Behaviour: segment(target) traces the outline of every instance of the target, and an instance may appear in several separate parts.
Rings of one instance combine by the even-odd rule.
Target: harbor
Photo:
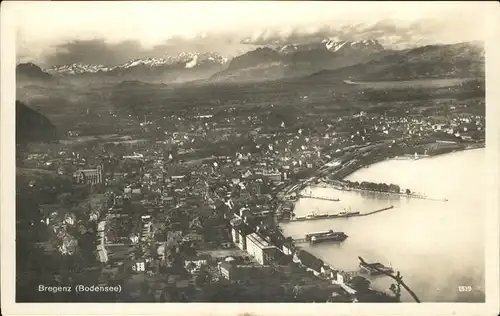
[[[357,256],[369,259],[371,263],[380,263],[402,273],[405,280],[419,296],[422,301],[427,301],[431,298],[428,286],[438,287],[443,285],[439,272],[426,268],[427,263],[419,261],[423,253],[407,251],[409,243],[417,243],[421,248],[443,256],[429,256],[427,262],[445,267],[447,260],[462,260],[464,267],[448,267],[454,273],[461,276],[465,269],[471,273],[471,282],[478,287],[484,274],[481,247],[481,229],[484,217],[477,209],[481,195],[474,190],[473,199],[469,200],[467,192],[471,190],[469,183],[478,182],[477,188],[484,188],[484,184],[476,171],[461,167],[471,160],[481,165],[485,149],[462,152],[414,161],[408,160],[395,160],[387,161],[359,171],[346,179],[352,182],[370,181],[377,183],[395,183],[418,192],[424,192],[429,197],[446,197],[449,201],[445,203],[426,198],[404,198],[382,192],[363,194],[362,190],[352,189],[342,190],[342,181],[333,182],[328,185],[311,184],[302,192],[309,193],[309,187],[314,195],[338,197],[342,202],[331,202],[308,199],[296,201],[293,211],[297,216],[318,213],[336,213],[335,208],[360,211],[365,213],[393,205],[398,209],[368,216],[359,216],[352,220],[312,220],[288,222],[283,221],[281,225],[284,235],[292,238],[297,246],[308,251],[338,270],[359,273],[370,280],[374,288],[384,290],[388,288],[392,279],[362,270]],[[305,238],[306,233],[331,230],[344,232],[349,236],[343,243],[327,243],[312,246]],[[464,225],[476,233],[468,240],[458,240],[451,236],[447,237],[442,234],[443,229],[454,231],[458,234]],[[439,294],[442,301],[453,299],[454,291],[444,289]],[[425,231],[417,242],[412,237],[419,232],[419,227],[425,227]],[[403,303],[413,301],[412,297],[403,292],[402,299]],[[446,280],[455,286],[459,284],[459,280]],[[475,254],[464,261],[467,252]],[[395,174],[393,170],[405,170]],[[469,180],[464,182],[457,180],[465,178]],[[445,218],[446,220],[434,220],[437,218]],[[481,292],[476,297],[480,298]]]

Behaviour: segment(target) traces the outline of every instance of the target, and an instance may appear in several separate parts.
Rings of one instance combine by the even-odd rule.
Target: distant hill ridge
[[[16,101],[16,144],[24,144],[32,142],[47,142],[56,141],[58,138],[57,130],[47,117],[25,105],[25,104],[19,101]]]
[[[44,80],[44,81],[51,80],[53,79],[52,75],[44,71],[38,66],[31,62],[27,62],[29,63],[22,63],[17,65],[16,68],[16,77],[21,79]]]
[[[323,39],[325,40],[301,44],[288,44],[280,46],[265,46],[233,58],[226,69],[212,76],[212,80],[217,81],[260,80],[261,78],[274,79],[303,76],[325,69],[333,69],[354,64],[365,61],[367,58],[385,51],[384,47],[376,40],[350,41],[334,41],[330,39]]]
[[[360,80],[376,81],[399,80],[407,80],[429,78],[483,78],[485,74],[485,54],[484,47],[481,47],[480,43],[472,42],[468,43],[464,43],[445,45],[431,45],[399,51],[394,51],[386,55],[368,62],[358,64],[333,70],[322,70],[303,79],[305,80],[335,81],[348,80]]]
[[[385,49],[378,41],[371,39],[359,41],[336,41],[325,39],[310,43],[263,46],[235,57],[229,61],[217,53],[181,54],[175,57],[162,59],[134,59],[122,65],[112,67],[100,65],[90,65],[76,64],[54,67],[45,71],[33,63],[19,64],[16,70],[19,80],[52,80],[49,78],[100,78],[104,80],[111,80],[117,83],[131,81],[170,83],[195,81],[208,79],[214,82],[263,81],[290,78],[310,77],[337,80],[393,80],[443,76],[447,77],[480,76],[484,71],[484,49],[479,42],[472,42],[444,45],[431,45],[397,51]]]

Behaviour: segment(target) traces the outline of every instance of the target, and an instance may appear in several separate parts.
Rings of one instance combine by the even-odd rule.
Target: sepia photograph
[[[310,303],[324,311],[350,313],[349,303],[377,304],[372,316],[400,303],[451,303],[449,312],[469,309],[483,315],[498,314],[499,121],[498,101],[491,103],[499,82],[492,82],[493,40],[495,2],[418,2],[213,1],[13,2],[2,5],[2,304],[32,314],[57,312],[45,303],[70,303],[73,313],[96,312],[148,314],[149,306],[166,315],[220,315],[218,308],[193,303],[247,303],[289,303],[280,309],[273,304],[224,311],[224,315],[298,315],[300,310],[314,314]],[[175,310],[155,303],[175,303]],[[124,303],[112,304],[82,305],[77,303]],[[151,303],[144,308],[132,303]]]

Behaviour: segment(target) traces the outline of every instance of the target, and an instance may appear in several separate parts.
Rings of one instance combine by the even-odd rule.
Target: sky
[[[16,16],[17,51],[18,61],[34,61],[46,66],[75,62],[116,64],[134,57],[158,57],[186,50],[198,50],[215,51],[230,57],[271,41],[283,43],[313,35],[326,36],[340,40],[377,39],[385,46],[401,48],[431,43],[450,43],[482,39],[485,7],[489,3],[473,2],[336,2],[330,1],[314,2],[310,1],[292,2],[255,1],[249,2],[238,1],[154,2],[145,1],[125,2],[120,1],[106,2],[62,2],[28,1],[7,3],[1,8]]]

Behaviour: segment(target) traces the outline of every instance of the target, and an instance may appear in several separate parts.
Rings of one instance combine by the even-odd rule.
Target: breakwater
[[[366,192],[379,194],[392,196],[396,196],[410,198],[426,200],[435,201],[447,202],[449,200],[445,198],[436,198],[428,197],[424,195],[414,193],[406,194],[408,193],[387,192],[373,190],[356,188],[350,188],[350,187],[346,189],[336,188],[338,190],[342,190],[360,192]]]
[[[395,208],[392,204],[391,206],[364,213],[354,212],[339,214],[334,214],[314,215],[310,215],[306,217],[300,218],[284,219],[280,221],[282,222],[295,222],[304,221],[321,220],[330,219],[343,218],[356,217],[372,215],[381,212]]]
[[[356,216],[366,216],[375,214],[381,212],[394,208],[395,207],[391,205],[391,206],[384,208],[373,211],[366,213],[359,214]]]
[[[315,196],[311,194],[297,194],[298,198],[302,198],[315,199],[319,200],[332,201],[336,202],[340,201],[340,199],[331,197],[323,196]]]

